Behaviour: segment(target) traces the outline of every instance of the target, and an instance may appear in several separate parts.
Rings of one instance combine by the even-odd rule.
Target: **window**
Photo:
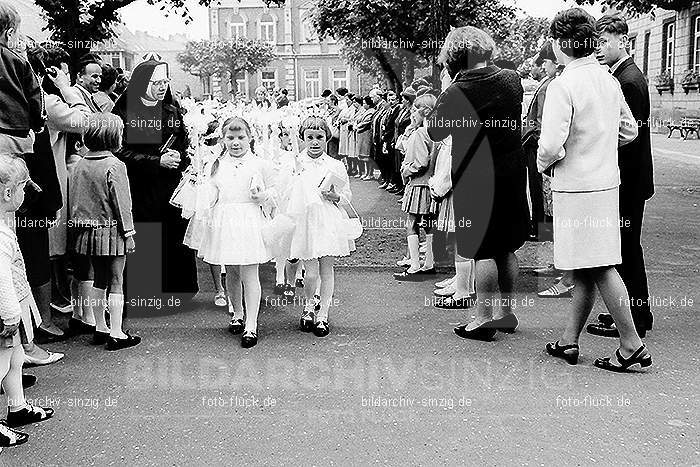
[[[693,68],[695,71],[700,73],[700,14],[694,18],[694,32],[691,36],[693,39],[693,52],[692,56],[693,62]]]
[[[236,91],[237,93],[241,93],[245,96],[248,97],[248,84],[247,73],[244,73],[243,77],[242,78],[236,79]]]
[[[276,87],[277,83],[276,76],[276,70],[270,71],[261,71],[261,83],[268,91],[272,91]]]
[[[635,59],[636,55],[636,45],[637,41],[636,37],[632,37],[630,38],[629,39],[628,48],[628,52],[632,59],[636,61]]]
[[[300,19],[302,26],[302,37],[303,41],[308,42],[313,42],[318,41],[318,37],[311,21],[310,15],[310,11],[306,9],[300,9]]]
[[[320,96],[321,79],[320,78],[320,70],[316,69],[317,70],[304,70],[305,98],[316,98]]]
[[[649,56],[651,32],[647,31],[644,38],[644,45],[643,70],[642,70],[645,76],[648,75],[649,65]]]
[[[109,64],[116,68],[120,68],[124,69],[122,61],[122,54],[119,52],[99,52],[99,55],[103,58],[104,62]]]
[[[261,17],[260,22],[260,40],[266,42],[273,44],[276,44],[276,25],[273,17],[269,14],[266,14]]]
[[[347,74],[347,70],[335,70],[331,73],[333,74],[332,90],[336,90],[339,88],[348,88]]]
[[[662,56],[662,71],[668,72],[672,77],[674,74],[674,69],[675,59],[674,55],[675,47],[675,21],[667,22],[663,27]]]
[[[229,23],[230,39],[246,38],[246,26],[245,21],[241,15],[235,15],[229,18]]]

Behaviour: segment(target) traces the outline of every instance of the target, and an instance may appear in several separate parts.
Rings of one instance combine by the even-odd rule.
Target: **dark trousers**
[[[622,223],[621,232],[621,248],[622,264],[618,265],[617,269],[627,289],[630,299],[632,317],[637,328],[651,329],[653,318],[649,304],[649,293],[641,238],[644,210],[646,200],[626,196],[621,189],[620,204],[620,214]]]
[[[537,160],[537,151],[538,147],[537,140],[532,139],[523,147],[526,153],[527,161],[528,179],[530,198],[532,206],[531,225],[530,232],[539,238],[539,230],[545,221],[544,205],[542,181],[542,175],[538,172],[536,160]]]

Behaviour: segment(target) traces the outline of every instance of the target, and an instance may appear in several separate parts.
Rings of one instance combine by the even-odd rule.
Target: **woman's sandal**
[[[494,328],[490,327],[490,322],[489,322],[474,329],[470,330],[466,329],[468,325],[464,325],[454,328],[454,333],[458,336],[465,339],[478,340],[489,342],[492,341],[496,334],[497,330]]]
[[[9,428],[4,421],[0,421],[0,447],[9,447],[18,445],[26,443],[29,437],[29,435],[25,433]]]
[[[652,358],[648,353],[642,357],[642,354],[647,350],[644,344],[636,350],[629,358],[625,358],[621,355],[619,347],[616,351],[616,358],[619,365],[612,363],[610,357],[599,358],[594,361],[594,366],[606,370],[620,373],[627,372],[631,366],[638,364],[643,368],[651,366],[652,362]]]
[[[244,328],[244,324],[243,319],[239,318],[232,318],[230,323],[228,327],[229,332],[235,335],[240,334],[243,332]]]
[[[579,344],[574,344],[562,346],[559,345],[559,341],[557,341],[553,343],[546,343],[546,349],[547,353],[552,356],[563,359],[571,365],[576,365],[578,361],[579,353]]]
[[[27,403],[26,407],[18,411],[8,411],[7,418],[7,425],[11,428],[43,421],[52,417],[55,411],[51,408],[35,407]]]
[[[318,337],[324,337],[328,335],[330,331],[329,325],[327,321],[317,321],[319,322],[315,323],[313,333]]]

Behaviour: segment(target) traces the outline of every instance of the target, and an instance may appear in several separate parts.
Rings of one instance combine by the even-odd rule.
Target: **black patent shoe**
[[[285,285],[283,284],[276,284],[274,288],[274,294],[277,295],[283,295],[285,291]]]
[[[616,359],[618,364],[613,363],[609,357],[599,358],[594,361],[594,366],[610,371],[621,373],[627,372],[631,366],[639,364],[642,368],[651,366],[652,362],[652,358],[648,353],[644,344],[643,343],[629,358],[625,358],[621,355],[619,347],[616,351]]]
[[[91,334],[95,332],[96,328],[95,327],[85,323],[78,319],[74,318],[70,318],[68,322],[68,333],[71,335]]]
[[[256,333],[252,331],[245,331],[242,337],[241,342],[241,346],[244,348],[250,348],[254,347],[257,343],[258,342],[258,338]]]
[[[13,412],[8,410],[7,419],[7,425],[11,428],[43,421],[52,417],[55,411],[51,408],[38,407],[27,404],[23,409]]]
[[[290,284],[286,284],[284,289],[283,296],[290,299],[293,299],[295,295],[295,287]]]
[[[10,447],[20,445],[26,443],[30,435],[16,430],[11,429],[4,421],[0,421],[0,447]]]
[[[466,297],[455,299],[454,296],[444,297],[435,300],[435,308],[453,310],[460,309],[467,309],[472,307],[476,305],[476,295],[471,295]]]
[[[109,336],[106,343],[105,348],[106,350],[111,351],[121,350],[138,345],[141,341],[141,337],[137,336],[133,336],[125,332],[128,338],[116,338]]]
[[[240,334],[243,332],[244,328],[244,324],[243,319],[237,318],[232,318],[228,327],[229,332],[235,335]]]
[[[466,330],[467,325],[464,325],[454,328],[454,333],[458,336],[465,339],[478,340],[485,341],[489,342],[492,341],[497,331],[496,329],[490,326],[492,322],[488,322],[472,330]]]
[[[300,279],[296,279],[295,283],[295,287],[300,288],[304,288],[304,279],[302,278],[298,278]]]
[[[513,334],[516,330],[519,324],[517,317],[513,314],[509,314],[497,320],[491,321],[491,326],[496,328],[499,331],[504,333]]]
[[[91,341],[91,345],[105,345],[110,335],[109,332],[105,332],[95,331],[95,332]]]
[[[607,313],[599,313],[597,317],[598,321],[602,324],[608,327],[611,327],[614,323],[614,321],[611,314]]]
[[[315,323],[313,333],[318,337],[324,337],[328,335],[330,331],[329,325],[327,321],[317,321],[319,322]]]
[[[310,332],[314,330],[314,326],[315,314],[313,311],[309,311],[305,310],[300,318],[300,330],[303,332]]]
[[[426,280],[425,275],[421,274],[420,270],[416,272],[410,272],[407,268],[406,270],[398,273],[393,274],[394,279],[401,282],[418,282]]]
[[[572,365],[576,365],[578,360],[579,354],[579,344],[574,344],[562,346],[559,345],[559,341],[554,342],[546,344],[546,350],[549,355],[565,360],[568,364]]]

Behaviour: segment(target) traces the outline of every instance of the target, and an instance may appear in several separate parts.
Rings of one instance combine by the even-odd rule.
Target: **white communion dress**
[[[264,215],[260,202],[251,199],[251,187],[256,186],[267,193],[269,198],[275,197],[273,169],[270,162],[249,153],[237,159],[227,154],[220,158],[218,170],[210,179],[217,193],[215,202],[204,227],[198,254],[206,263],[218,265],[247,265],[267,263],[273,256],[267,248],[263,239],[263,229],[268,220]]]

